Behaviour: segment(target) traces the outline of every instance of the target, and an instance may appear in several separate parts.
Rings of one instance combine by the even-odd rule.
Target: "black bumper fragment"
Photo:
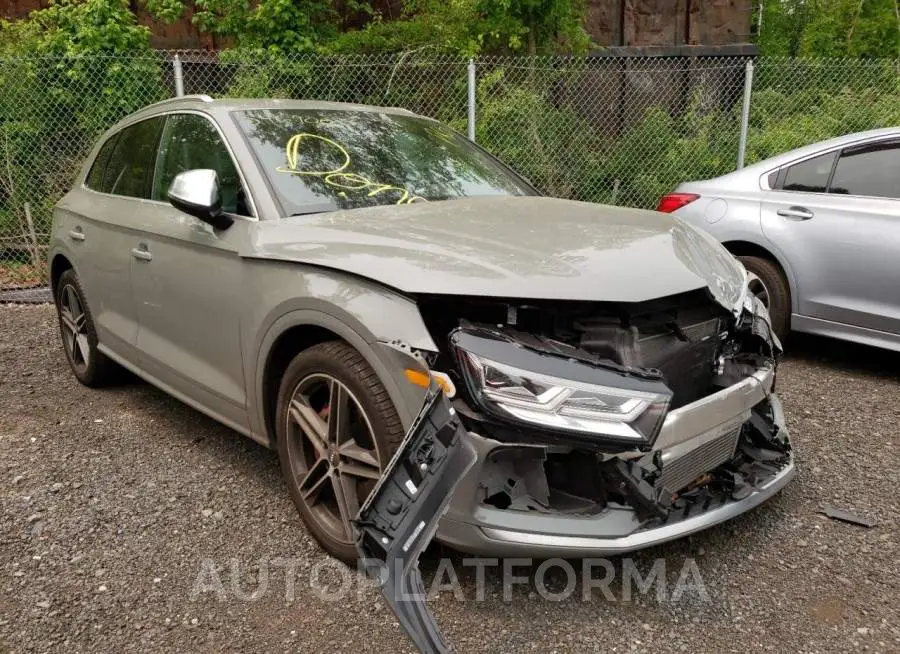
[[[379,581],[382,594],[398,617],[399,621],[419,650],[426,653],[451,652],[426,604],[426,595],[418,565],[419,556],[431,540],[460,480],[476,461],[476,453],[454,409],[442,392],[433,389],[398,450],[354,521],[357,547],[368,574]]]

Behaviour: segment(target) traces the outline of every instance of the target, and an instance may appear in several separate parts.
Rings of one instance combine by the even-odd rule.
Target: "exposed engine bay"
[[[503,302],[495,300],[439,297],[419,298],[423,318],[441,352],[431,366],[450,372],[460,393],[453,404],[468,430],[510,445],[495,449],[481,469],[480,500],[486,506],[513,511],[595,515],[610,507],[631,507],[642,520],[663,521],[745,495],[789,461],[790,444],[779,433],[768,398],[697,443],[655,442],[666,415],[733,385],[761,370],[773,370],[780,347],[770,328],[765,309],[751,297],[737,318],[712,300],[704,290],[638,304],[555,302]]]
[[[419,298],[420,310],[439,351],[425,361],[453,383],[446,385],[432,381],[423,409],[354,522],[358,551],[406,631],[423,653],[451,651],[427,606],[417,559],[441,521],[464,476],[477,480],[464,495],[464,516],[483,521],[472,529],[490,528],[492,516],[503,515],[502,524],[517,523],[518,530],[491,528],[491,534],[519,539],[529,549],[535,541],[526,536],[555,539],[563,523],[577,523],[586,535],[574,539],[608,551],[626,551],[687,534],[728,518],[774,492],[794,471],[780,403],[772,391],[779,346],[763,306],[750,296],[733,315],[700,292],[634,305],[559,302],[523,303],[444,297]],[[528,522],[545,523],[529,532]]]

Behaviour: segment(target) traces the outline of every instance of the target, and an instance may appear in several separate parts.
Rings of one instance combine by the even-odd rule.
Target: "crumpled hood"
[[[673,217],[655,212],[541,197],[491,197],[376,207],[288,218],[281,221],[261,222],[248,256],[300,262],[342,270],[371,279],[404,292],[514,298],[625,302],[639,302],[707,287],[721,304],[732,311],[741,304],[745,274],[741,266],[712,237]]]

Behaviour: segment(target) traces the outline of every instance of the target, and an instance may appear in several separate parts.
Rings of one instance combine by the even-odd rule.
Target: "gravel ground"
[[[51,306],[0,308],[0,651],[186,652],[191,651],[412,651],[389,609],[374,590],[348,574],[354,590],[334,602],[339,572],[305,532],[281,482],[276,455],[140,382],[98,392],[79,386],[66,367]],[[900,433],[900,355],[820,339],[794,338],[778,380],[798,456],[799,476],[773,501],[729,523],[686,540],[610,561],[616,577],[608,599],[598,590],[584,602],[580,580],[570,598],[555,602],[541,599],[534,584],[517,585],[505,602],[497,568],[488,568],[485,599],[476,601],[474,568],[462,566],[462,556],[436,549],[422,565],[429,585],[445,553],[460,574],[462,601],[446,590],[430,602],[445,635],[461,651],[900,651],[900,566],[898,548]],[[631,564],[646,579],[657,559],[662,559],[668,578],[645,594],[621,578]],[[827,502],[875,519],[872,530],[827,519],[818,511]],[[676,579],[684,571],[692,584],[702,580],[706,596],[694,586],[675,599]],[[548,590],[559,591],[566,583],[559,566],[546,575]],[[535,575],[537,565],[516,572]]]

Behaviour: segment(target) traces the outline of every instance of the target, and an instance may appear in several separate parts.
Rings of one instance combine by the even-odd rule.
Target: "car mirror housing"
[[[211,169],[194,169],[178,173],[171,184],[167,195],[171,204],[178,209],[212,225],[215,229],[226,229],[233,223],[233,219],[222,212],[218,179],[216,171]]]

